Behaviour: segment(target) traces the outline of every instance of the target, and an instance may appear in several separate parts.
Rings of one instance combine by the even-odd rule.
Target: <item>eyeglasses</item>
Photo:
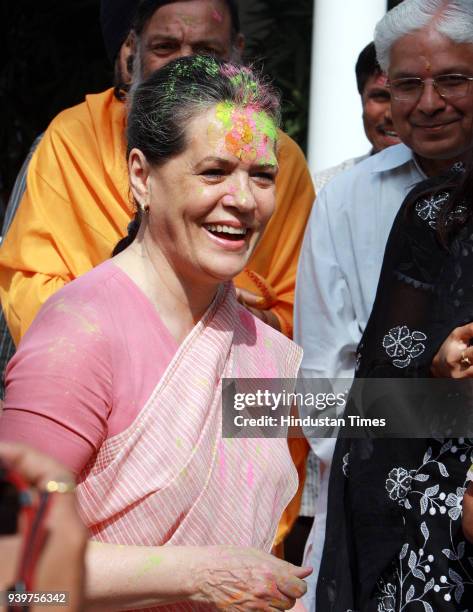
[[[399,101],[404,101],[417,102],[420,98],[424,90],[425,83],[430,82],[442,98],[458,98],[466,96],[470,93],[472,78],[461,74],[445,74],[431,79],[423,79],[419,77],[410,77],[391,80],[388,84],[390,88],[392,98]]]

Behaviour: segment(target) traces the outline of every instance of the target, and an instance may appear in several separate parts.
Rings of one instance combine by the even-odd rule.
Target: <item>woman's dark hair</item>
[[[187,146],[186,131],[189,121],[220,103],[224,103],[241,107],[250,107],[261,114],[262,128],[274,131],[280,120],[280,107],[278,94],[263,78],[250,68],[234,64],[208,56],[192,56],[174,60],[153,74],[145,81],[132,89],[130,94],[131,100],[127,124],[127,157],[133,148],[140,149],[151,165],[158,166],[162,165],[183,152]],[[137,235],[141,218],[140,212],[128,228],[129,234],[118,243],[114,250],[113,256],[127,247]]]

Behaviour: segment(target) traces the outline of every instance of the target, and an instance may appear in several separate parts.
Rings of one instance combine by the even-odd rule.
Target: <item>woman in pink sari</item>
[[[243,269],[274,209],[278,105],[275,94],[249,70],[204,56],[176,60],[147,79],[133,94],[127,129],[130,188],[138,211],[127,238],[115,249],[116,256],[63,288],[47,302],[25,336],[8,369],[5,408],[0,424],[0,439],[26,442],[61,461],[78,475],[78,498],[81,514],[93,537],[88,553],[88,602],[98,610],[149,609],[160,605],[159,610],[280,610],[290,608],[306,589],[302,579],[311,571],[290,565],[269,555],[280,515],[296,491],[297,476],[284,439],[222,439],[222,377],[267,378],[295,378],[301,357],[299,347],[252,315],[238,303],[231,279]]]

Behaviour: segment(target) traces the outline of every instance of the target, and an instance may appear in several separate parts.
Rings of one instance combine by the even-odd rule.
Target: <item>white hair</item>
[[[456,43],[468,43],[473,44],[473,0],[405,0],[387,13],[378,23],[375,29],[374,40],[376,49],[377,59],[383,71],[387,72],[389,67],[391,47],[402,37],[411,32],[423,29],[431,25],[441,34]]]

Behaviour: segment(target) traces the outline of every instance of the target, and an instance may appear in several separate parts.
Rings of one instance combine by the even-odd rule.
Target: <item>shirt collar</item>
[[[400,144],[391,146],[378,153],[373,156],[373,161],[372,172],[382,172],[392,170],[414,160],[414,156],[413,151],[401,142]]]

